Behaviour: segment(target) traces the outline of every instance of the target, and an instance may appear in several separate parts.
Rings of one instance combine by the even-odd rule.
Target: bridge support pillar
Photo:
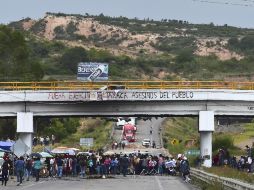
[[[201,157],[204,159],[203,166],[208,167],[212,167],[212,134],[214,130],[214,112],[212,111],[200,111],[199,114],[199,124],[200,142],[200,147]]]
[[[32,146],[33,130],[33,113],[29,112],[18,112],[17,115],[17,133],[19,133],[19,139],[20,139],[26,144],[27,148],[24,153],[29,154],[32,152]]]

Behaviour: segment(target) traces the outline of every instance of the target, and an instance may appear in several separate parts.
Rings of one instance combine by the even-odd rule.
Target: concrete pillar
[[[200,146],[201,154],[202,158],[204,158],[203,166],[208,167],[212,167],[212,132],[207,132],[203,131],[201,132],[200,133]]]
[[[28,147],[26,152],[24,153],[29,154],[32,152],[32,145],[33,131],[34,133],[33,126],[33,113],[29,112],[18,112],[17,115],[17,133],[19,133],[19,139],[23,141],[26,145]]]
[[[211,167],[212,165],[212,133],[214,130],[214,112],[212,111],[200,111],[199,114],[199,123],[200,141],[200,149],[202,158],[204,158],[203,166],[207,167]]]

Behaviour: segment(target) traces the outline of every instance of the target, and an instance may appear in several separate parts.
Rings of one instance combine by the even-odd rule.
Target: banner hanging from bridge
[[[89,81],[104,80],[108,80],[108,64],[106,63],[87,62],[80,62],[82,63],[78,63],[77,74],[77,79],[80,80]]]

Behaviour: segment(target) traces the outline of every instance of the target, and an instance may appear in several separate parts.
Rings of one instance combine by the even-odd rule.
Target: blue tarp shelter
[[[12,142],[0,141],[0,148],[7,151],[12,151],[10,149],[14,143],[15,142]]]

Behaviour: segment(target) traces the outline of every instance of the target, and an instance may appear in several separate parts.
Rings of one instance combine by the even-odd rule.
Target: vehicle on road
[[[120,117],[118,118],[117,119],[117,120],[115,128],[116,129],[122,130],[124,125],[126,124],[126,122],[124,118]]]
[[[136,130],[135,125],[129,124],[128,123],[123,126],[122,137],[123,140],[127,140],[129,142],[135,142],[135,136]]]
[[[148,147],[149,147],[151,143],[150,139],[143,139],[142,144],[143,146]]]

